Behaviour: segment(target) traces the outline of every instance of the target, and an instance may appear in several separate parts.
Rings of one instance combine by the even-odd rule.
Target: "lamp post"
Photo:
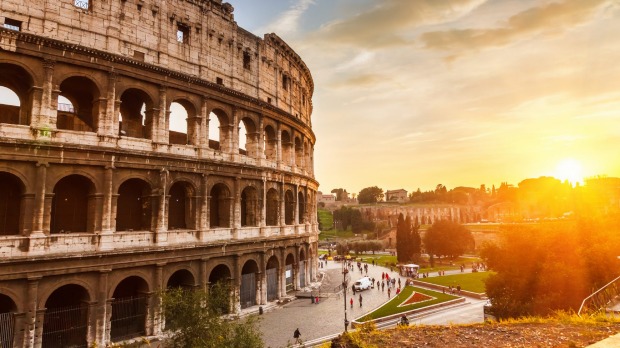
[[[348,288],[347,276],[348,272],[348,268],[344,266],[346,265],[346,259],[343,259],[342,268],[343,279],[342,286],[343,284],[344,304],[344,320],[345,332],[349,331],[348,330],[349,321],[347,319],[347,298],[346,296]]]

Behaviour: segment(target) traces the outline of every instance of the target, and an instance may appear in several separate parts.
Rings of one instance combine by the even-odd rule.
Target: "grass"
[[[475,273],[464,273],[437,277],[423,278],[417,279],[420,281],[432,284],[440,285],[445,287],[452,286],[454,287],[460,285],[462,290],[478,293],[485,293],[485,280],[492,274],[489,272],[477,272]]]
[[[458,297],[430,290],[428,290],[412,286],[406,286],[399,295],[394,297],[376,310],[367,314],[362,320],[365,321],[385,317],[390,315],[397,314],[439,303],[444,302],[458,298]],[[405,301],[414,291],[430,296],[434,297],[434,299],[427,301],[415,303],[399,307],[399,305]]]

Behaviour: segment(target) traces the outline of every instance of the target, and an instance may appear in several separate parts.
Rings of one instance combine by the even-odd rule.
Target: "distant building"
[[[319,191],[317,194],[317,202],[319,203],[323,203],[327,204],[330,203],[334,203],[336,202],[336,198],[335,195],[329,194],[321,194],[323,193]]]
[[[397,190],[388,190],[385,195],[386,197],[386,202],[396,202],[403,203],[408,201],[408,198],[407,191],[403,189],[399,189]]]

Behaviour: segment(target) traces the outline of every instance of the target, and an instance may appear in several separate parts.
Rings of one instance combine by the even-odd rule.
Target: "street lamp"
[[[346,266],[345,268],[346,261],[344,258],[342,262],[342,267],[343,281],[342,283],[343,287],[344,301],[344,318],[345,332],[347,332],[349,322],[347,319],[347,299],[346,295],[348,287],[347,276],[348,272],[348,268]]]

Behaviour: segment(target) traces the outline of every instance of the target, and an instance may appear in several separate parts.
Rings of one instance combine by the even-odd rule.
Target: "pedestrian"
[[[359,296],[359,306],[362,307],[362,301],[363,299],[361,293]]]
[[[383,281],[385,278],[385,274],[383,271],[381,276],[382,278]]]
[[[400,288],[399,286],[396,290],[396,294],[397,296],[400,292]]]
[[[352,291],[354,295],[356,291],[355,289],[355,285],[352,285]]]
[[[352,297],[351,296],[350,302],[350,306],[351,310],[353,307],[353,303],[354,301]]]
[[[377,289],[380,290],[380,283],[378,279],[377,282]]]
[[[385,282],[382,282],[381,287],[382,293],[384,290],[385,286]]]
[[[301,338],[301,334],[298,328],[294,331],[294,333],[293,337],[295,338],[295,343],[297,344],[301,344],[302,342],[300,336]]]
[[[388,298],[390,298],[391,292],[391,290],[388,286],[387,294],[388,292]]]
[[[398,278],[398,286],[400,289],[401,285],[401,280],[402,279]]]

